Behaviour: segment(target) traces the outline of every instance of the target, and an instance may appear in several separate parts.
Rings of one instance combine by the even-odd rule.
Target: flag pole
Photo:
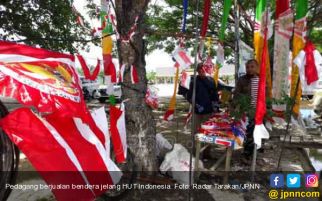
[[[194,60],[194,64],[193,83],[192,104],[192,115],[191,132],[191,136],[192,148],[190,152],[189,171],[189,197],[188,195],[189,201],[191,200],[191,189],[190,191],[192,184],[192,153],[195,148],[195,132],[194,134],[195,128],[194,130],[196,122],[195,117],[195,108],[196,88],[196,72],[198,64],[198,50],[197,52],[199,41],[199,28],[198,30],[199,24],[199,19],[198,21],[199,13],[199,6],[200,0],[197,0],[196,3],[197,3],[196,8],[197,13],[196,14],[196,18],[195,22],[196,26],[195,47],[195,51],[196,51]]]
[[[234,6],[235,24],[235,56],[235,82],[236,84],[238,79],[239,63],[239,11],[238,0],[234,0]]]
[[[290,125],[292,112],[294,107],[296,103],[296,99],[298,92],[299,85],[300,81],[300,78],[298,74],[297,84],[296,82],[296,84],[295,93],[291,100],[293,100],[290,110],[290,115],[288,119],[287,120],[287,126],[285,131],[283,140],[280,153],[279,156],[278,162],[276,170],[278,170],[280,166],[282,155],[283,152],[286,139],[286,135],[289,133],[289,129]]]

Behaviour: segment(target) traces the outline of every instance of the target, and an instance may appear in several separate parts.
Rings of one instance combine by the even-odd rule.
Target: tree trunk
[[[145,102],[145,95],[147,88],[147,83],[145,65],[145,49],[146,49],[143,38],[144,29],[143,28],[144,17],[149,0],[116,0],[116,8],[117,28],[121,39],[117,43],[120,64],[126,64],[122,86],[122,100],[130,99],[125,104],[125,108],[127,135],[128,144],[135,157],[135,162],[139,170],[151,171],[156,170],[156,160],[155,151],[156,139],[155,141],[156,125],[151,109]],[[130,65],[134,65],[137,71],[139,79],[139,83],[135,84],[131,84]],[[137,26],[134,35],[130,41],[121,40],[128,37],[131,27],[134,27],[136,16],[138,16]]]

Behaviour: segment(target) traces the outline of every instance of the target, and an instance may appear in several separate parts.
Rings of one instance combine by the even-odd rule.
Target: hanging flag
[[[262,138],[267,139],[269,138],[269,134],[264,125],[263,122],[264,117],[266,113],[266,61],[268,52],[267,43],[267,37],[268,31],[267,24],[263,25],[267,27],[264,30],[264,36],[262,56],[260,67],[260,71],[259,84],[257,98],[256,108],[255,119],[255,126],[253,136],[254,134],[254,142],[257,146],[258,150],[261,146]],[[268,18],[268,14],[266,14],[266,18]]]
[[[290,7],[289,0],[276,0],[276,7],[275,20],[276,18],[275,27],[274,50],[273,75],[274,79],[272,93],[272,97],[278,100],[282,99],[285,94],[288,94],[287,89],[288,91],[288,82],[289,62],[290,40],[292,36],[293,30],[293,13]],[[278,113],[283,113],[286,109],[286,104],[281,104],[273,103],[272,109]]]
[[[150,87],[148,87],[147,90],[145,97],[145,101],[147,104],[148,105],[153,109],[157,109],[159,104],[158,101],[158,99],[157,92]]]
[[[176,62],[179,66],[180,68],[184,69],[189,68],[192,64],[192,63],[186,51],[180,47],[177,47],[173,53],[172,55]]]
[[[113,147],[115,156],[118,163],[121,163],[125,161],[127,156],[127,142],[126,137],[125,116],[125,108],[123,103],[121,103],[120,109],[113,105],[110,105],[110,130]]]
[[[105,149],[90,129],[84,134],[77,128],[75,123],[72,118],[42,118],[34,114],[30,109],[24,108],[19,108],[0,120],[0,125],[9,137],[19,148],[26,156],[48,185],[57,186],[68,186],[65,188],[53,188],[51,189],[58,201],[78,200],[81,196],[82,200],[89,201],[93,199],[106,191],[106,189],[94,187],[109,184],[111,185],[119,181],[121,173],[115,164],[110,159],[106,157]],[[90,188],[72,188],[73,185],[87,186]],[[99,144],[102,149],[97,149]],[[59,160],[56,159],[59,155]],[[108,171],[112,172],[109,175]]]
[[[186,19],[188,7],[188,0],[183,0],[183,12],[182,27],[181,32],[184,33],[185,33],[186,29]]]
[[[176,97],[178,84],[179,74],[179,68],[176,68],[176,71],[174,83],[174,92],[172,97],[171,97],[168,109],[165,114],[163,118],[163,119],[167,121],[171,121],[174,117],[174,113],[176,102]]]
[[[186,71],[182,71],[180,79],[180,85],[185,88],[188,89],[190,88],[191,77]]]
[[[85,78],[89,80],[96,80],[100,71],[100,60],[97,59],[97,64],[93,71],[91,73],[90,70],[84,59],[81,55],[77,55],[78,60],[82,68]]]
[[[295,58],[293,62],[298,66],[299,70],[299,74],[300,78],[301,88],[305,90],[306,91],[314,91],[319,85],[319,75],[322,75],[322,58],[318,50],[316,50],[314,45],[313,45],[311,41],[307,41],[304,47]]]
[[[267,0],[257,0],[256,8],[255,27],[254,36],[254,40],[255,58],[259,64],[261,64],[264,41],[263,39],[264,35],[263,33],[265,28],[264,29],[264,24],[268,24],[268,33],[267,40],[272,33],[271,29],[269,25],[270,19],[268,16],[267,21],[268,22],[265,22],[266,16],[265,12]],[[267,52],[266,57],[268,58],[265,58],[266,62],[266,72],[267,88],[269,97],[272,97],[272,82],[271,78],[270,67],[269,55]]]
[[[308,1],[306,0],[296,0],[295,5],[296,10],[295,21],[295,25],[293,41],[293,58],[295,58],[303,48],[305,44],[307,25]],[[293,64],[292,68],[291,85],[291,97],[296,97],[295,102],[295,104],[293,108],[293,112],[297,115],[299,114],[299,110],[301,97],[302,93],[301,85],[299,82],[298,88],[297,86],[296,88],[299,75],[299,70],[297,66]],[[295,91],[296,89],[297,87],[297,91]]]
[[[0,41],[0,94],[17,100],[22,104],[35,107],[41,112],[52,112],[59,109],[61,112],[70,113],[77,111],[82,111],[87,107],[82,97],[82,92],[76,70],[74,68],[74,56],[50,51],[44,49],[36,48],[24,45]]]

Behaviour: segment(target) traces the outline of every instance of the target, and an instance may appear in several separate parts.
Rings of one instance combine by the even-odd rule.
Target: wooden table
[[[213,171],[217,169],[220,164],[226,159],[225,164],[225,170],[226,176],[224,179],[224,183],[227,183],[228,179],[228,172],[230,171],[231,163],[231,159],[233,151],[234,150],[241,148],[233,139],[228,139],[223,137],[208,135],[198,133],[195,138],[196,142],[196,147],[195,166],[195,176],[196,182],[198,179],[200,174],[199,171],[199,161],[201,150],[201,143],[205,143],[209,145],[214,145],[223,146],[227,147],[226,152],[226,153],[219,158],[216,162],[209,170]]]

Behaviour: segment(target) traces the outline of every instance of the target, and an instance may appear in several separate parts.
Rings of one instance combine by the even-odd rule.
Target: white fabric
[[[183,48],[178,47],[173,53],[173,55],[172,55],[178,64],[179,64],[180,68],[185,69],[189,67],[191,67],[189,66],[193,64],[192,63],[188,55],[185,50],[181,49]]]
[[[75,124],[78,130],[84,139],[88,140],[87,141],[95,146],[103,161],[108,171],[112,172],[112,174],[110,174],[114,184],[119,182],[120,178],[121,180],[122,173],[120,170],[112,160],[108,157],[107,156],[107,151],[100,141],[87,124],[83,123],[81,119],[79,118],[73,118]]]
[[[318,86],[319,80],[318,80],[314,82],[309,85],[307,85],[307,80],[305,76],[305,69],[306,59],[305,52],[302,50],[296,57],[293,61],[298,67],[299,69],[299,73],[301,82],[301,86],[303,91],[315,91],[315,90]],[[317,50],[314,50],[314,54],[315,64],[317,69],[318,77],[321,78],[322,76],[322,57],[320,54]]]
[[[109,127],[106,115],[105,108],[106,107],[101,107],[101,108],[91,111],[91,115],[95,123],[98,127],[103,133],[105,138],[105,148],[107,153],[107,157],[110,158],[110,140]]]
[[[172,146],[166,138],[165,139],[161,133],[157,133],[159,134],[156,134],[156,155],[159,156],[160,156],[162,152],[163,154],[163,152],[168,151],[172,149]]]
[[[243,41],[239,40],[239,50],[240,58],[239,56],[240,64],[238,71],[239,76],[246,74],[246,62],[251,59],[254,58],[254,50],[249,46],[245,43]]]
[[[259,125],[255,125],[254,134],[253,132],[254,138],[254,143],[257,145],[257,149],[261,148],[262,143],[262,139],[269,139],[269,134],[264,125],[265,124],[261,124]]]
[[[216,62],[218,66],[219,64],[219,67],[223,67],[224,63],[224,50],[223,46],[219,43],[217,49],[217,53],[216,58],[217,56]]]
[[[189,74],[185,71],[183,71],[181,76],[180,83],[181,86],[187,89],[191,88],[190,87],[191,78]]]

